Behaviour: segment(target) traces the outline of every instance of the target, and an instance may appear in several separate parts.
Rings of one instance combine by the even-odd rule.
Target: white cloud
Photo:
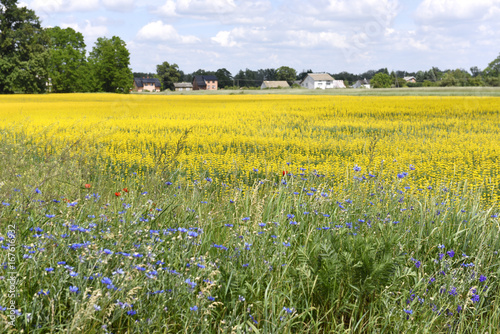
[[[193,16],[212,15],[214,14],[218,15],[227,14],[233,12],[237,7],[234,0],[167,0],[164,5],[159,8],[158,13],[167,16],[175,16],[180,15]]]
[[[335,32],[312,32],[304,30],[291,30],[286,32],[286,40],[282,43],[285,45],[298,47],[305,48],[344,48],[348,46],[346,42],[346,36]]]
[[[86,1],[78,0],[33,0],[31,4],[30,8],[33,8],[37,13],[40,12],[48,15],[55,12],[90,11],[99,9],[99,0],[84,0]]]
[[[415,13],[415,18],[418,23],[429,25],[444,25],[454,21],[457,23],[464,23],[464,21],[480,21],[490,19],[498,20],[498,14],[500,11],[500,0],[423,0],[418,7]]]
[[[102,0],[104,7],[108,9],[113,11],[124,12],[130,11],[134,9],[136,1],[134,0]]]
[[[239,44],[235,42],[232,36],[230,31],[219,31],[216,36],[211,38],[212,41],[224,47],[230,47],[239,46]]]
[[[77,23],[61,23],[61,28],[65,28],[70,27],[77,31],[82,33],[87,41],[89,40],[93,40],[99,37],[102,37],[108,34],[109,32],[107,27],[102,25],[94,25],[88,20],[85,21],[85,26],[81,26]]]
[[[141,28],[138,32],[136,38],[141,41],[147,40],[154,41],[167,41],[179,43],[184,44],[190,44],[200,42],[201,40],[195,36],[189,35],[180,35],[177,31],[172,25],[166,24],[159,20],[160,21],[151,22]]]
[[[334,19],[343,21],[364,20],[371,19],[385,21],[390,21],[397,15],[399,6],[398,0],[359,0],[355,1],[347,0],[315,0],[311,1],[295,0],[291,0],[286,6],[291,11],[306,16],[311,16],[321,20]]]

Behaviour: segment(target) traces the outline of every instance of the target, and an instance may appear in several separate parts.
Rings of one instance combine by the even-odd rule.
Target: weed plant
[[[480,192],[469,191],[466,184],[437,180],[420,188],[407,186],[413,171],[412,165],[403,173],[389,176],[381,165],[369,173],[356,166],[346,166],[346,177],[340,184],[316,171],[296,166],[293,161],[280,173],[263,173],[257,170],[235,172],[247,177],[235,178],[231,184],[217,183],[206,173],[195,180],[183,176],[182,167],[159,159],[156,169],[145,175],[131,170],[129,175],[118,175],[105,166],[94,166],[84,153],[73,154],[72,144],[58,156],[30,152],[27,145],[2,142],[0,165],[2,176],[0,180],[0,331],[7,333],[393,333],[494,333],[500,328],[499,269],[499,207],[479,207]],[[10,295],[12,272],[17,278],[14,295]]]

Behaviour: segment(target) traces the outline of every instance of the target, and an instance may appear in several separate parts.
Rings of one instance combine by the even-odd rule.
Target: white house
[[[263,81],[262,86],[261,84],[261,89],[278,88],[288,88],[290,87],[287,81]]]
[[[316,89],[318,88],[323,89],[332,88],[336,88],[334,85],[334,78],[329,75],[330,74],[324,73],[320,73],[316,74],[310,73],[302,80],[303,81],[299,84],[303,87],[310,89]]]
[[[351,87],[354,88],[364,88],[371,89],[369,81],[366,78],[362,80],[357,80],[356,83]]]
[[[333,85],[334,87],[332,88],[342,88],[346,88],[346,87],[343,80],[335,80],[333,81]]]

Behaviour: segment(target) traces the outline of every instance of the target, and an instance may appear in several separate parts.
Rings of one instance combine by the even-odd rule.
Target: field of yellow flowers
[[[112,165],[125,175],[138,170],[143,173],[159,164],[166,164],[176,159],[176,167],[192,178],[204,173],[217,181],[224,181],[237,171],[248,176],[256,172],[268,175],[285,171],[296,173],[307,170],[339,179],[376,176],[385,179],[399,174],[409,188],[414,189],[437,185],[436,180],[447,183],[466,182],[469,187],[482,190],[483,200],[495,204],[500,204],[500,171],[500,97],[388,97],[249,95],[231,96],[149,96],[90,94],[35,96],[17,95],[0,97],[0,130],[4,141],[23,141],[41,154],[56,153],[70,146],[85,154],[89,160],[104,166]],[[354,175],[353,168],[357,164],[362,173]],[[413,169],[411,179],[403,173]]]

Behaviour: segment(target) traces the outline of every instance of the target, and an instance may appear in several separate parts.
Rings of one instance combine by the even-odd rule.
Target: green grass
[[[291,164],[287,176],[254,172],[249,179],[237,179],[231,184],[214,184],[204,175],[194,181],[183,178],[182,167],[162,172],[162,165],[150,174],[119,176],[67,151],[59,156],[34,157],[23,144],[0,144],[1,193],[0,306],[5,309],[13,300],[18,313],[10,327],[9,310],[0,311],[0,328],[7,332],[42,333],[232,333],[375,333],[409,332],[414,333],[462,333],[495,332],[500,326],[499,273],[499,208],[478,207],[478,194],[468,192],[463,198],[455,195],[463,184],[447,184],[435,179],[432,188],[406,189],[405,179],[394,178],[385,182],[376,177],[365,180],[352,179],[365,174],[348,166],[341,193],[333,193],[331,180]],[[18,276],[14,297],[9,295],[11,270]],[[7,250],[10,226],[15,225],[15,245]],[[15,256],[15,269],[5,268],[10,249]]]

